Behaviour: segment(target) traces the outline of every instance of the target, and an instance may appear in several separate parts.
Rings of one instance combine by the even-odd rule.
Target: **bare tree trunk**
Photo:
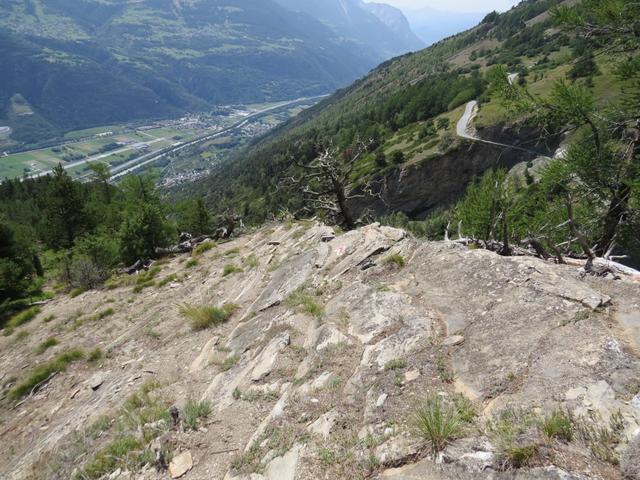
[[[572,236],[575,237],[583,250],[583,251],[587,256],[591,263],[595,257],[595,255],[592,250],[582,232],[580,232],[575,223],[573,211],[573,203],[571,193],[568,192],[565,200],[567,211],[568,223],[570,230]]]
[[[332,179],[332,183],[336,197],[337,202],[342,215],[344,219],[345,225],[348,230],[353,230],[356,226],[355,221],[347,203],[346,194],[345,196],[344,187],[337,181]]]

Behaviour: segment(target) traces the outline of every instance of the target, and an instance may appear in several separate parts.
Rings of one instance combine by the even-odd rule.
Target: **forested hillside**
[[[134,2],[123,0],[98,1],[94,0],[0,0],[0,35],[0,125],[8,125],[14,130],[13,139],[19,142],[37,142],[67,130],[144,118],[176,115],[186,111],[202,111],[214,105],[262,102],[322,94],[349,83],[384,59],[415,47],[371,14],[362,10],[380,45],[369,45],[360,30],[324,23],[308,14],[283,7],[273,0],[210,0],[197,2],[153,0]]]
[[[344,190],[351,217],[373,218],[393,214],[391,221],[442,239],[446,224],[462,221],[467,234],[488,240],[502,237],[505,244],[519,244],[531,236],[544,244],[545,255],[577,253],[592,255],[591,246],[601,255],[614,248],[637,252],[638,205],[637,149],[638,53],[636,8],[620,0],[581,3],[550,0],[526,1],[504,14],[490,13],[478,26],[427,49],[381,65],[367,77],[306,112],[226,164],[199,188],[213,208],[234,208],[253,222],[284,212],[303,215],[317,213],[345,222],[344,208],[318,208],[320,203],[309,200],[309,192],[319,193],[313,183],[290,185],[329,159],[346,175]],[[481,141],[461,137],[455,127],[470,100],[480,102],[473,124]],[[487,178],[468,194],[475,195],[484,188],[481,198],[460,203],[468,186],[487,171]],[[510,175],[506,172],[521,163]]]

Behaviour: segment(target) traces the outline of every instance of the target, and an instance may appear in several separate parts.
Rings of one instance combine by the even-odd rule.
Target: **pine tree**
[[[52,177],[41,201],[43,205],[44,229],[42,233],[44,242],[55,248],[71,248],[76,237],[84,231],[87,221],[84,210],[85,200],[82,194],[79,184],[75,183],[60,164],[53,171]]]

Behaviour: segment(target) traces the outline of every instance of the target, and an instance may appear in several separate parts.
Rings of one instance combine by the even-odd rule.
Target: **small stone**
[[[634,408],[639,409],[640,409],[640,394],[637,395],[632,398],[631,403],[631,404]]]
[[[321,237],[321,241],[324,243],[330,242],[336,238],[335,235],[336,234],[323,234]]]
[[[412,371],[405,372],[405,382],[408,383],[412,382],[416,380],[420,377],[420,372],[417,370],[410,370]]]
[[[100,387],[104,382],[104,378],[100,373],[96,373],[89,379],[88,383],[91,389],[95,391],[100,388]]]
[[[190,451],[186,451],[174,457],[170,463],[169,468],[169,472],[172,478],[179,478],[192,469],[193,465],[193,461],[192,456]]]
[[[269,241],[268,244],[270,246],[278,246],[282,243],[279,241]]]
[[[388,397],[389,396],[385,393],[379,396],[376,402],[376,407],[379,408],[383,407],[383,406],[386,401]]]
[[[454,335],[447,338],[443,341],[443,346],[456,346],[460,345],[464,343],[465,339],[463,336],[459,335]]]

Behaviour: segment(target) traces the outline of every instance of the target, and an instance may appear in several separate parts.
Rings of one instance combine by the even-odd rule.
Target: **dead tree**
[[[380,198],[380,194],[373,192],[370,182],[357,190],[351,177],[358,160],[368,151],[370,142],[357,142],[355,146],[340,153],[338,149],[331,145],[320,149],[321,153],[316,159],[305,165],[296,160],[295,163],[302,172],[298,177],[289,177],[286,182],[286,186],[294,189],[302,195],[305,203],[311,210],[324,212],[333,223],[343,223],[347,229],[354,229],[359,221],[350,203],[353,199],[371,196]]]

